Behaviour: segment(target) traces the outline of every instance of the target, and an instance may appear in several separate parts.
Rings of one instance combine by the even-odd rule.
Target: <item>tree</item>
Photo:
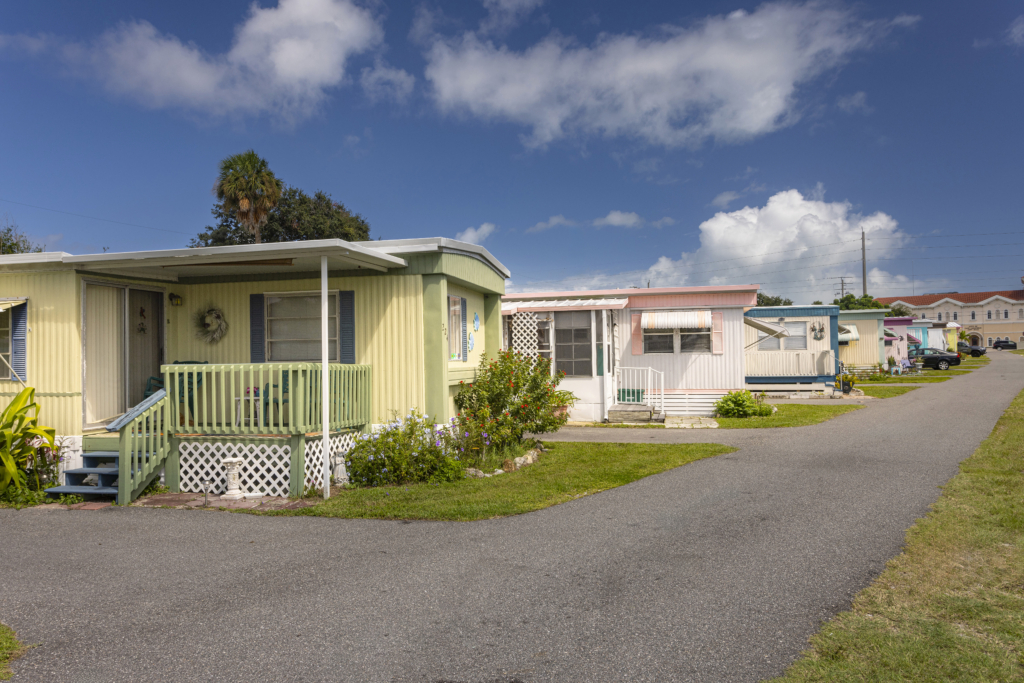
[[[793,305],[792,300],[781,296],[773,296],[759,292],[757,295],[757,306],[788,306]]]
[[[261,228],[267,222],[270,211],[277,205],[281,195],[282,185],[270,170],[268,164],[251,149],[243,153],[227,157],[220,163],[220,172],[214,188],[217,198],[227,211],[234,213],[237,221],[248,231],[252,233],[256,244],[261,243]]]
[[[0,255],[31,253],[43,252],[43,247],[40,245],[34,245],[27,236],[22,232],[17,224],[5,213],[0,220]]]
[[[336,238],[351,241],[365,241],[369,239],[369,225],[360,215],[351,213],[342,203],[333,201],[329,194],[318,191],[311,197],[297,188],[285,186],[277,205],[269,213],[261,232],[263,242],[285,242]],[[226,208],[223,202],[218,202],[211,211],[216,221],[216,226],[209,226],[190,242],[190,247],[222,246],[254,243],[254,235],[241,224],[234,211]]]
[[[887,315],[887,317],[913,317],[913,312],[909,307],[901,303],[897,303],[889,307],[890,311]]]
[[[812,305],[823,305],[823,302],[819,300],[814,300],[816,301],[812,302]]]
[[[832,305],[838,305],[841,310],[881,309],[887,306],[877,301],[870,295],[866,294],[859,298],[852,294],[847,294],[841,299],[835,299]]]

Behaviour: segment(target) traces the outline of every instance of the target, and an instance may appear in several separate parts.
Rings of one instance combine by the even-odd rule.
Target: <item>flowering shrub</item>
[[[424,482],[436,483],[454,481],[464,477],[465,436],[461,440],[453,430],[437,429],[433,423],[417,412],[412,412],[403,420],[397,418],[375,433],[360,435],[346,457],[346,462],[350,483],[357,486],[374,486]]]
[[[773,412],[772,407],[759,399],[755,399],[751,392],[746,390],[732,391],[715,403],[715,415],[719,417],[732,417],[741,418],[757,416],[762,417],[770,416]]]
[[[505,449],[519,444],[525,432],[537,434],[555,431],[564,425],[568,418],[567,408],[575,404],[576,398],[571,392],[556,389],[565,375],[561,372],[551,375],[551,360],[540,356],[534,357],[511,351],[502,351],[495,360],[481,359],[476,381],[468,384],[462,382],[455,403],[460,412],[455,419],[456,427],[471,449],[482,451],[486,448]]]

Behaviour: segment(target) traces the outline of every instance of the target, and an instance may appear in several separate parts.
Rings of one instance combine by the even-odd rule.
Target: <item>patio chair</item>
[[[146,387],[144,393],[144,398],[147,398],[151,396],[159,390],[164,388],[164,381],[162,377],[150,376],[147,380]]]
[[[271,402],[278,407],[278,415],[281,416],[281,412],[282,404],[289,404],[290,388],[290,376],[291,372],[287,370],[282,371],[281,385],[268,383],[265,386],[263,392],[263,409],[264,419],[269,422],[273,417],[273,413],[269,411]],[[277,396],[271,397],[271,388],[277,389],[281,389]]]
[[[203,378],[203,374],[188,374],[179,376],[178,387],[179,404],[187,400],[190,414],[194,415],[194,390],[202,387]],[[208,364],[208,361],[174,361],[172,365],[195,365]],[[164,386],[161,379],[161,387]]]

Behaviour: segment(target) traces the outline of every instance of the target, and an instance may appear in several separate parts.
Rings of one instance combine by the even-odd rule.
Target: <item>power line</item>
[[[0,198],[0,202],[8,203],[72,216],[127,226],[191,236],[193,234],[169,229],[159,228],[98,217],[49,208]]]

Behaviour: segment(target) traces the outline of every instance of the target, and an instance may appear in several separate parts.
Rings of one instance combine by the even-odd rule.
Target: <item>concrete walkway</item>
[[[14,665],[15,681],[461,681],[467,683],[558,681],[755,681],[783,672],[823,621],[844,608],[899,550],[907,527],[922,515],[1024,385],[1024,359],[1004,353],[975,373],[883,401],[817,426],[774,430],[566,429],[555,438],[644,442],[718,441],[737,445],[739,450],[536,513],[474,523],[408,523],[308,518],[271,518],[237,514],[137,508],[54,512],[0,510],[0,618],[36,647]]]

